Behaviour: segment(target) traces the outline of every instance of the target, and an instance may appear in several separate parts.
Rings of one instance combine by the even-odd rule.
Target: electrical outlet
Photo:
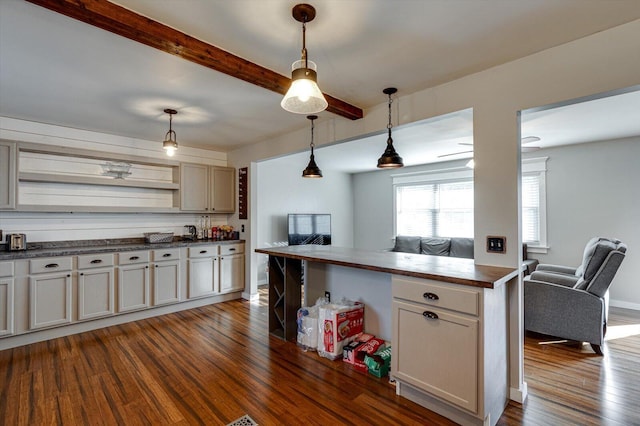
[[[504,254],[506,251],[506,237],[488,236],[487,239],[487,252],[494,253],[500,253]]]
[[[325,297],[329,303],[331,300],[331,295],[329,291],[325,291]]]

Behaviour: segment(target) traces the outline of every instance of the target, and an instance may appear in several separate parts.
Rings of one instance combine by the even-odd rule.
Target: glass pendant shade
[[[163,148],[166,152],[167,156],[173,156],[178,147],[176,142],[175,139],[175,134],[174,132],[174,137],[173,141],[170,137],[169,133],[167,134],[167,138],[163,143]]]
[[[173,109],[168,108],[163,111],[169,115],[170,129],[165,135],[165,139],[163,143],[163,148],[165,151],[167,156],[173,156],[178,147],[176,133],[172,129],[172,119],[173,115],[177,114],[177,111]]]
[[[316,64],[312,61],[297,60],[292,66],[292,83],[281,103],[281,107],[287,111],[300,114],[311,114],[321,112],[327,108],[328,103],[317,84]],[[305,68],[305,61],[307,66]]]

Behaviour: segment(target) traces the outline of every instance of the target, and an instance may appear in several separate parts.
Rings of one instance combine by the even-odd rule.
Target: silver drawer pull
[[[138,260],[139,258],[139,256],[132,256],[128,259],[131,261]]]
[[[166,253],[161,256],[166,258],[167,257],[171,257],[171,254],[170,253]]]
[[[438,315],[436,313],[429,311],[424,311],[422,315],[425,317],[425,318],[434,320],[439,319]]]
[[[95,259],[90,262],[92,264],[98,264],[102,263],[102,260],[100,259]]]
[[[423,294],[423,296],[424,298],[430,300],[439,300],[439,296],[437,294],[429,292],[427,292]]]
[[[59,266],[60,265],[56,263],[53,263],[45,265],[45,268],[49,268],[47,269],[54,268],[58,268]]]
[[[207,253],[207,250],[201,250],[200,253],[201,254]]]

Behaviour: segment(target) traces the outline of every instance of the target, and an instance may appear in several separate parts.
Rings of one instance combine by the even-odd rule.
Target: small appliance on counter
[[[192,225],[185,225],[183,228],[183,236],[182,234],[183,239],[188,240],[195,240],[197,236],[197,233],[196,226]]]
[[[26,234],[6,234],[6,247],[8,251],[19,251],[27,249]]]

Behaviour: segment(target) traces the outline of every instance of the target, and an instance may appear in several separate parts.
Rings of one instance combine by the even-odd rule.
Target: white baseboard
[[[615,307],[640,311],[640,304],[636,303],[632,303],[624,301],[610,299],[609,304],[611,307]]]

